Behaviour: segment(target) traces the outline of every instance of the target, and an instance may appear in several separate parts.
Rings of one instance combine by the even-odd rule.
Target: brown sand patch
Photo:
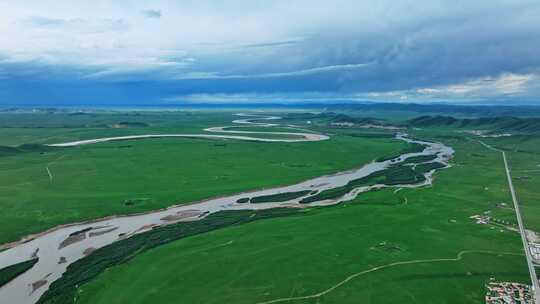
[[[89,255],[97,249],[93,247],[90,247],[86,249],[83,252],[83,253],[86,257],[87,256]]]
[[[42,279],[40,280],[39,280],[31,284],[32,288],[32,293],[36,291],[38,289],[46,284],[47,284],[47,280],[46,279]]]
[[[151,229],[155,227],[159,226],[161,225],[153,224],[147,224],[149,225],[145,225],[135,231],[138,232],[139,232]]]
[[[180,211],[175,214],[169,215],[162,218],[160,220],[168,222],[174,221],[178,221],[184,219],[192,217],[198,216],[203,213],[197,210],[187,210],[185,211]]]
[[[59,244],[58,249],[61,249],[72,244],[79,242],[85,239],[86,237],[86,233],[81,233],[69,236],[63,241]]]
[[[31,285],[32,289],[31,293],[35,292],[38,289],[42,287],[48,283],[47,278],[53,273],[49,273],[43,278],[37,281],[32,283]]]
[[[118,227],[115,227],[100,231],[92,232],[89,233],[89,237],[93,237],[103,235],[109,233],[118,229]]]
[[[39,251],[39,248],[35,248],[37,249],[32,253],[31,258],[37,258],[37,255]]]

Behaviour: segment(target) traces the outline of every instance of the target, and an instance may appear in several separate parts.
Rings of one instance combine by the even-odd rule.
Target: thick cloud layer
[[[106,0],[87,2],[31,0],[0,5],[0,104],[147,104],[216,101],[314,101],[321,102],[367,100],[394,101],[486,101],[510,103],[540,103],[540,2],[536,0],[424,1],[307,1],[118,1]]]

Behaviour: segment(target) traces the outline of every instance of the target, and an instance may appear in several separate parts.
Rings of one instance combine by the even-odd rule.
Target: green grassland
[[[442,141],[456,149],[452,167],[437,173],[435,184],[431,187],[404,189],[396,193],[391,189],[369,192],[348,203],[333,207],[311,209],[302,215],[272,219],[230,227],[190,237],[149,250],[121,265],[108,269],[95,280],[81,286],[78,291],[78,303],[139,303],[162,302],[211,303],[256,303],[278,299],[308,296],[327,291],[322,296],[282,302],[290,303],[482,303],[485,293],[485,284],[491,279],[525,282],[529,280],[519,236],[516,232],[497,225],[478,225],[469,217],[491,209],[493,216],[513,220],[513,209],[497,208],[497,202],[511,203],[500,153],[487,149],[479,143],[464,136],[448,136],[447,132],[425,131],[421,135]],[[410,264],[391,264],[405,261]],[[382,269],[372,270],[385,265]]]
[[[505,151],[508,159],[513,182],[520,205],[522,215],[526,228],[540,233],[540,206],[538,203],[540,200],[540,191],[538,191],[538,185],[540,185],[540,136],[535,133],[523,134],[506,137],[490,138],[480,137],[464,134],[461,129],[436,128],[426,129],[427,130],[415,131],[425,138],[431,138],[435,140],[448,141],[460,139],[475,145],[481,142],[488,144],[497,149]],[[508,222],[515,222],[514,214],[498,214],[498,210],[512,207],[510,200],[505,208],[492,208],[493,217]],[[484,152],[489,149],[485,149],[470,153],[469,157],[472,159],[480,159],[485,158]],[[434,133],[440,135],[434,137]],[[492,170],[489,167],[485,170]]]
[[[39,232],[56,225],[117,214],[125,214],[158,209],[177,203],[185,203],[215,196],[230,194],[250,190],[289,184],[309,178],[357,167],[382,155],[397,153],[409,145],[388,137],[373,138],[355,137],[348,134],[336,134],[329,140],[320,142],[298,143],[261,143],[226,140],[184,139],[154,139],[113,142],[69,148],[51,149],[27,149],[16,154],[11,147],[3,148],[12,152],[0,153],[0,205],[4,209],[0,216],[3,227],[0,231],[0,243],[15,240],[30,233]],[[181,113],[165,113],[161,120],[157,113],[139,114],[92,114],[92,120],[84,115],[55,114],[67,120],[61,123],[42,114],[17,114],[17,119],[11,117],[1,123],[25,127],[27,132],[13,138],[0,131],[0,140],[3,144],[14,143],[41,143],[116,135],[120,132],[142,133],[140,129],[86,129],[80,125],[108,125],[114,122],[134,120],[147,123],[154,131],[173,132],[198,132],[201,128],[230,124],[231,120],[237,118],[230,113],[213,113],[193,114]],[[65,124],[70,128],[56,128]],[[144,133],[150,132],[145,128]]]
[[[238,125],[230,127],[224,129],[227,131],[239,131],[260,132],[290,132],[294,133],[297,132],[301,132],[305,133],[305,131],[309,132],[309,130],[305,130],[300,131],[300,130],[294,128],[276,127],[247,127],[239,125]],[[276,122],[280,123],[282,121],[265,121],[263,120],[259,122],[263,122],[274,123]]]
[[[158,133],[203,133],[202,129],[209,127],[231,125],[231,121],[240,117],[232,115],[236,112],[219,111],[207,112],[189,111],[151,112],[126,111],[122,112],[106,111],[102,112],[92,112],[81,114],[60,112],[44,113],[0,113],[0,146],[34,143],[54,143],[103,137]]]
[[[396,191],[392,188],[364,193],[354,200],[335,206],[318,208],[220,213],[200,222],[167,226],[105,247],[69,266],[67,273],[42,300],[48,303],[101,303],[260,303],[279,299],[286,303],[481,303],[485,295],[485,285],[490,279],[529,283],[529,278],[509,193],[501,154],[480,144],[479,139],[507,152],[527,228],[540,231],[540,193],[537,188],[540,180],[540,140],[535,134],[496,138],[481,138],[464,132],[460,123],[432,124],[408,131],[416,138],[439,141],[454,148],[456,152],[451,168],[438,171],[433,186]],[[396,155],[404,151],[418,151],[418,147],[392,139],[392,133],[356,128],[334,128],[329,124],[343,115],[292,113],[277,123],[291,123],[332,135],[331,140],[315,143],[273,144],[220,140],[182,139],[157,139],[106,143],[67,149],[42,150],[41,146],[22,146],[18,152],[6,147],[0,151],[0,193],[0,202],[5,211],[0,217],[4,229],[0,230],[0,243],[62,223],[110,215],[146,211],[184,202],[260,188],[289,184],[308,178],[359,166],[374,159]],[[87,114],[54,113],[59,120],[44,114],[20,114],[18,118],[1,113],[0,145],[18,145],[26,143],[46,143],[97,137],[159,132],[168,133],[200,133],[201,128],[230,125],[234,112],[131,112],[127,113],[106,112]],[[428,164],[403,173],[407,166],[397,166],[383,175],[374,177],[376,181],[398,178],[432,169]],[[488,212],[494,223],[477,225],[470,216]],[[368,112],[374,116],[400,121],[414,117]],[[121,122],[131,122],[120,128],[110,127]],[[364,114],[353,115],[359,121],[366,119]],[[294,194],[282,194],[284,200]]]
[[[539,188],[540,184],[540,137],[536,136],[513,136],[502,138],[483,138],[482,140],[500,149],[505,150],[510,164],[514,187],[515,187],[520,204],[521,211],[526,228],[540,233],[540,192]]]

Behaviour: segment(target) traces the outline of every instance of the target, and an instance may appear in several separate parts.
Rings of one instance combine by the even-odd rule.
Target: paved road
[[[509,186],[518,223],[519,229],[525,252],[528,267],[531,278],[533,290],[534,295],[535,303],[540,304],[540,288],[537,277],[535,269],[533,264],[531,255],[522,220],[517,198],[515,192],[512,181],[510,171],[507,160],[505,152],[501,150],[503,157],[506,173]]]

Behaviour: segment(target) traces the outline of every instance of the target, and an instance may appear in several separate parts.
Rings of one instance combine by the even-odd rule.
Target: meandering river
[[[284,132],[241,131],[228,130],[236,126],[227,126],[225,127],[215,127],[204,129],[207,132],[213,132],[235,134],[245,134],[278,135],[295,137],[299,138],[289,138],[277,139],[263,138],[241,135],[227,135],[205,134],[151,134],[110,137],[75,141],[55,144],[51,144],[48,146],[59,147],[69,147],[106,142],[112,141],[131,140],[153,138],[197,138],[220,139],[230,139],[250,141],[273,142],[295,142],[318,141],[330,139],[327,135],[312,133]],[[271,127],[280,126],[277,124],[252,122],[252,120],[273,120],[281,118],[276,116],[255,116],[255,118],[234,120],[233,123],[242,124],[247,124],[259,127]],[[246,114],[236,114],[242,116],[254,116]],[[287,126],[292,129],[294,127]]]
[[[216,212],[225,210],[266,209],[280,207],[303,208],[311,206],[319,206],[332,205],[352,199],[360,193],[376,188],[388,187],[384,185],[361,186],[337,199],[318,201],[307,204],[299,204],[300,200],[309,195],[283,202],[251,203],[237,203],[239,199],[270,195],[282,193],[304,191],[312,193],[343,186],[352,180],[364,177],[415,156],[426,155],[437,156],[432,161],[447,164],[453,153],[453,149],[443,144],[410,139],[404,134],[397,134],[395,139],[427,146],[422,152],[404,154],[394,159],[369,163],[359,168],[331,175],[323,176],[304,181],[293,185],[249,192],[224,197],[214,198],[186,205],[175,205],[163,210],[134,215],[104,218],[88,222],[61,226],[37,235],[27,237],[23,241],[5,246],[10,248],[0,253],[0,269],[38,256],[39,261],[29,270],[0,288],[0,303],[34,304],[53,282],[62,276],[68,265],[84,257],[96,249],[133,235],[147,231],[157,226],[173,224],[182,221],[196,221]],[[204,131],[244,135],[186,134],[156,134],[116,137],[102,138],[55,144],[50,146],[66,147],[110,141],[163,137],[195,137],[277,142],[315,141],[329,139],[326,135],[310,133],[258,132],[230,130],[232,127],[207,128]],[[256,116],[251,118],[235,120],[234,123],[269,128],[279,126],[278,124],[252,122],[254,120],[276,120],[280,117],[270,116]],[[278,134],[299,137],[294,139],[267,139],[248,136],[248,134]],[[422,183],[407,185],[395,185],[391,187],[418,187],[432,183],[433,170],[425,174],[426,180]]]

